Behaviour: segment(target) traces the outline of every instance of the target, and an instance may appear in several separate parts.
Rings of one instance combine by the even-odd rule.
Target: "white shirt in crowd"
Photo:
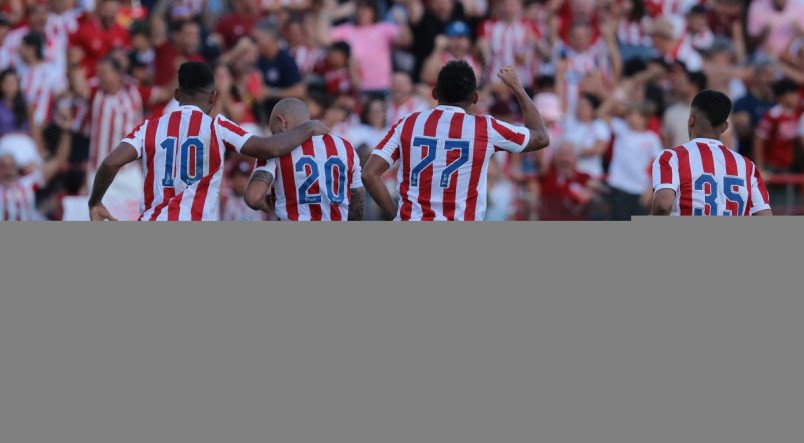
[[[585,123],[571,117],[564,120],[563,136],[565,140],[573,145],[576,153],[593,148],[598,143],[602,141],[607,143],[611,138],[611,131],[604,121],[598,119],[591,122]],[[602,155],[578,157],[577,164],[577,169],[582,172],[594,178],[600,178],[603,174],[603,160]]]
[[[632,194],[642,194],[651,188],[652,182],[650,170],[654,159],[663,149],[660,138],[654,133],[648,130],[640,132],[632,130],[623,119],[614,119],[611,123],[614,139],[612,157],[609,169],[608,185],[615,189]]]

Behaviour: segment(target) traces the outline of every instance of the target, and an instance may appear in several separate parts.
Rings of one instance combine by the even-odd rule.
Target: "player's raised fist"
[[[515,89],[521,87],[520,80],[516,71],[512,66],[507,66],[500,69],[497,74],[498,78],[506,85],[510,88]]]
[[[330,129],[319,120],[312,120],[308,122],[313,136],[324,135],[330,132]]]
[[[102,203],[89,209],[91,221],[117,221],[117,219],[112,216],[107,209]]]

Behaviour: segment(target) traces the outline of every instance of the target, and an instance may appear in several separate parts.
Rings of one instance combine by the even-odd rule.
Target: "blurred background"
[[[516,101],[493,75],[500,67],[513,64],[551,130],[551,147],[533,154],[496,153],[489,171],[487,220],[619,220],[647,213],[651,196],[650,164],[661,149],[686,143],[689,103],[698,90],[715,89],[730,95],[735,107],[723,143],[756,161],[764,173],[775,214],[804,214],[804,116],[804,0],[190,0],[160,1],[82,0],[0,0],[0,220],[86,220],[86,193],[99,161],[143,119],[172,109],[177,67],[186,60],[206,61],[214,66],[220,95],[216,110],[257,133],[265,133],[272,106],[283,97],[299,97],[307,102],[313,118],[321,119],[337,134],[349,140],[364,160],[391,125],[406,114],[433,106],[431,89],[441,65],[460,58],[474,66],[481,90],[477,111],[514,123],[521,119]],[[268,220],[274,217],[248,209],[241,198],[253,162],[234,156],[227,159],[221,203],[223,220]],[[120,192],[110,210],[124,220],[137,218],[143,178],[139,165],[131,165],[118,176]],[[366,218],[381,219],[376,205],[368,198]],[[396,169],[386,177],[389,188],[395,189]]]

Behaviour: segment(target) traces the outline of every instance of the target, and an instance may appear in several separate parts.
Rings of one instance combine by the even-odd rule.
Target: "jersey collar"
[[[447,111],[459,113],[466,113],[466,111],[462,108],[454,106],[444,105],[439,105],[434,108],[439,110],[446,111]]]
[[[690,140],[690,143],[697,143],[699,142],[713,144],[722,145],[722,142],[718,140],[709,138],[697,138]]]

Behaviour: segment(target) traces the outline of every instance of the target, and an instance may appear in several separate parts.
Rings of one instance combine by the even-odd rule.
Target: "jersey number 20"
[[[347,168],[343,161],[337,157],[331,157],[324,164],[324,172],[326,187],[327,197],[331,203],[340,204],[346,199],[346,192],[345,187]],[[295,171],[305,173],[306,178],[298,188],[298,202],[308,204],[321,203],[322,197],[321,192],[311,192],[311,188],[317,181],[320,175],[317,162],[310,156],[303,156],[296,162]],[[337,175],[337,190],[334,182]]]

